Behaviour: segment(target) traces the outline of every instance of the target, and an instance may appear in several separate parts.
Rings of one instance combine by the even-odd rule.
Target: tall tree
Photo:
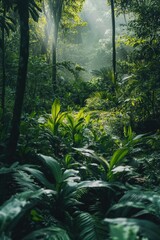
[[[116,35],[115,18],[115,13],[114,0],[111,0],[111,8],[112,24],[112,64],[114,77],[114,81],[116,81],[116,43],[115,39]]]
[[[19,16],[20,28],[20,44],[19,61],[18,74],[17,78],[16,93],[14,106],[13,115],[11,126],[11,131],[7,148],[7,158],[9,162],[13,162],[15,154],[19,137],[20,129],[19,131],[22,110],[25,91],[27,75],[27,70],[29,54],[29,9],[30,9],[32,16],[38,15],[34,12],[36,12],[35,8],[39,9],[35,2],[32,0],[26,0],[24,1],[18,0],[14,3],[16,3],[18,11]]]
[[[2,18],[1,30],[2,34],[1,44],[2,54],[2,96],[1,100],[2,112],[2,120],[3,122],[3,118],[5,109],[5,92],[6,76],[5,61],[5,23],[6,11],[6,7],[4,2],[2,2],[3,15]]]
[[[112,30],[112,75],[111,77],[113,85],[112,90],[115,94],[116,93],[117,83],[117,75],[116,70],[117,72],[116,65],[116,32],[115,15],[115,1],[113,0],[108,0],[109,5],[110,3],[111,9],[111,14]]]
[[[57,69],[56,65],[57,59],[57,45],[58,35],[60,24],[61,23],[63,27],[63,28],[67,26],[67,28],[70,27],[69,22],[71,23],[72,21],[72,24],[76,22],[78,18],[77,17],[78,13],[81,11],[83,4],[85,0],[47,0],[48,5],[51,13],[52,20],[54,24],[52,43],[52,80],[53,90],[55,93],[57,86]]]
[[[8,145],[7,152],[8,161],[12,161],[15,154],[18,140],[19,136],[19,132],[20,122],[22,110],[24,96],[26,83],[27,73],[27,69],[29,53],[29,0],[22,1],[18,0],[17,3],[19,17],[20,23],[20,47],[19,64],[17,81],[16,92],[12,122],[11,127],[11,131]]]
[[[56,63],[57,59],[56,54],[58,34],[60,19],[61,21],[62,12],[64,1],[65,0],[58,0],[54,1],[50,1],[50,8],[52,12],[53,21],[54,25],[53,34],[52,51],[52,77],[53,91],[57,90],[56,89],[57,81],[56,82],[57,72]]]
[[[1,9],[0,16],[0,27],[1,33],[0,46],[2,54],[1,67],[2,65],[2,74],[1,91],[1,98],[2,116],[2,121],[3,123],[3,119],[5,110],[5,97],[6,79],[6,70],[5,58],[6,46],[5,47],[6,38],[5,40],[6,32],[8,36],[11,29],[13,32],[14,28],[14,23],[15,23],[14,19],[10,16],[7,15],[7,14],[9,10],[9,1],[2,0],[0,4]]]

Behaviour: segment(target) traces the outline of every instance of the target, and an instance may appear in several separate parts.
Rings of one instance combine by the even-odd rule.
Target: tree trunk
[[[2,96],[1,100],[2,112],[2,122],[3,124],[5,109],[5,93],[6,77],[5,62],[5,25],[4,27],[5,23],[5,21],[6,11],[4,6],[3,15],[3,19],[4,23],[3,21],[2,32]]]
[[[52,84],[54,93],[56,92],[57,88],[57,65],[56,67],[57,59],[57,46],[58,30],[57,23],[55,22],[53,37],[52,50]]]
[[[115,85],[116,83],[116,50],[115,37],[116,33],[115,32],[115,11],[114,4],[114,0],[111,0],[111,9],[112,25],[112,64],[114,77]]]
[[[14,161],[14,157],[15,155],[20,132],[19,132],[21,116],[24,96],[26,83],[27,74],[27,70],[29,53],[29,13],[28,0],[23,1],[19,0],[18,6],[20,22],[20,45],[19,64],[18,73],[16,91],[15,101],[14,105],[13,116],[11,126],[11,131],[8,145],[7,150],[7,159],[10,164]]]
[[[57,45],[58,35],[59,25],[61,18],[62,14],[62,10],[64,2],[64,0],[57,0],[53,3],[54,2],[50,3],[50,9],[52,9],[52,14],[54,26],[53,36],[52,49],[52,78],[53,92],[55,93],[57,89],[57,65],[56,67],[57,59]]]

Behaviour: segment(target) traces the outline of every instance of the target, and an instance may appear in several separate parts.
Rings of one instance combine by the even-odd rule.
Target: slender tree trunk
[[[116,82],[116,51],[115,36],[116,35],[115,31],[116,33],[115,28],[115,11],[114,4],[114,0],[111,0],[111,9],[112,25],[112,63],[114,78],[115,84]]]
[[[19,0],[19,6],[18,4],[19,9],[20,27],[20,44],[19,65],[17,81],[16,92],[12,121],[11,127],[11,131],[8,145],[7,150],[7,159],[10,164],[14,161],[14,157],[16,152],[17,145],[19,137],[19,132],[21,116],[23,104],[26,82],[27,75],[27,71],[29,52],[29,9],[28,5],[29,0],[27,0],[23,1]]]
[[[3,15],[3,20],[4,20],[2,28],[2,96],[1,100],[2,112],[2,123],[4,119],[5,107],[5,93],[6,77],[5,61],[5,26],[4,28],[5,21],[6,11],[4,6]]]
[[[57,89],[57,65],[56,67],[57,59],[57,45],[58,35],[59,25],[61,18],[62,14],[62,10],[64,2],[64,0],[57,0],[53,3],[54,2],[50,3],[50,9],[52,9],[52,14],[54,25],[53,37],[52,50],[52,78],[53,92],[55,93]]]
[[[156,91],[152,90],[152,95],[151,99],[152,105],[151,103],[152,107],[152,111],[153,117],[155,120],[156,116],[156,112],[155,101],[155,92]]]
[[[56,92],[57,88],[57,65],[56,67],[57,59],[57,47],[58,31],[58,27],[55,19],[54,28],[53,38],[52,49],[52,84],[54,93]]]

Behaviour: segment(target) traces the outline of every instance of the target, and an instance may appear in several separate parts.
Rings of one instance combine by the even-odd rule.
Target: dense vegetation
[[[29,0],[0,0],[0,96],[1,100],[0,115],[0,240],[75,240],[160,240],[160,161],[160,70],[159,66],[160,58],[160,4],[159,0]]]

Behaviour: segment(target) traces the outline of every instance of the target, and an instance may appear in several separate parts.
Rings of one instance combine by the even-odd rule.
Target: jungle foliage
[[[0,209],[0,239],[7,240],[108,240],[160,240],[160,234],[160,160],[160,70],[159,66],[160,56],[160,0],[145,0],[141,1],[129,0],[63,0],[59,1],[55,0],[0,0],[0,83]]]

